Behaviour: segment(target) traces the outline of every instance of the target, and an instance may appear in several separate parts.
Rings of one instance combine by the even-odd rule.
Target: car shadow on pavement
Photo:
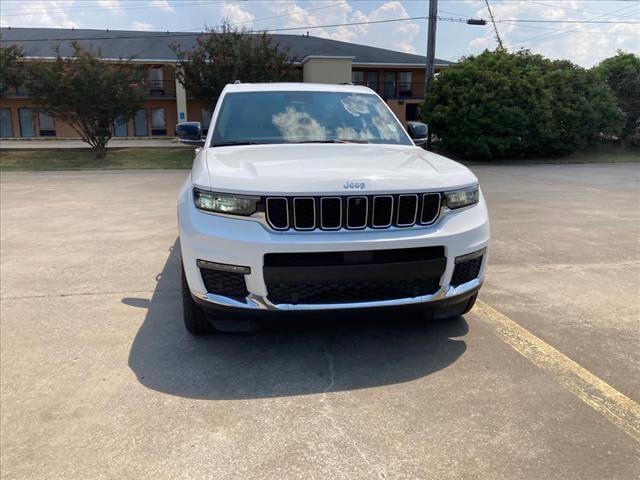
[[[366,388],[406,382],[423,377],[447,367],[458,359],[466,350],[466,343],[458,338],[468,333],[468,326],[463,317],[449,320],[424,320],[419,313],[393,310],[366,314],[355,312],[319,314],[280,318],[265,324],[265,328],[253,333],[219,333],[197,338],[187,333],[182,324],[180,288],[180,252],[177,240],[157,280],[157,286],[150,301],[136,298],[123,298],[122,302],[135,308],[148,308],[146,317],[133,342],[129,356],[129,365],[143,385],[154,390],[178,396],[200,399],[242,399],[279,397]]]

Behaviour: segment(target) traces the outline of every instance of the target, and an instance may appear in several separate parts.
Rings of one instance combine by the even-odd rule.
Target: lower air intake
[[[240,273],[229,272],[200,268],[202,278],[208,293],[219,295],[239,300],[244,300],[248,293],[245,280],[245,275]]]
[[[276,304],[333,304],[388,300],[416,297],[435,293],[439,288],[439,276],[438,278],[386,281],[340,282],[306,284],[290,283],[276,284],[269,286],[269,300]]]
[[[456,263],[450,284],[455,287],[463,284],[475,279],[479,276],[482,263],[483,255],[475,258]]]

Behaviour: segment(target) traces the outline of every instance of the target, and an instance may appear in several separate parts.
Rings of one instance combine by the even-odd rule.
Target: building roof
[[[75,40],[95,52],[100,52],[103,59],[134,58],[141,61],[176,62],[176,57],[170,45],[177,43],[184,49],[192,49],[201,33],[179,32],[154,32],[111,30],[36,28],[0,28],[0,44],[5,47],[14,44],[23,47],[26,58],[50,58],[56,56],[55,49],[59,45],[61,56],[71,55],[70,42]],[[302,61],[306,56],[353,57],[353,65],[423,66],[427,62],[424,56],[306,35],[269,34],[274,42],[287,49],[295,61]],[[446,66],[454,62],[436,59],[435,66]]]

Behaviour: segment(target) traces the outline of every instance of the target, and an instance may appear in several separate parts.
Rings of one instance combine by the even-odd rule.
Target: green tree
[[[439,138],[444,149],[473,158],[489,158],[559,155],[569,153],[590,143],[603,134],[615,134],[620,127],[621,115],[609,88],[592,73],[565,61],[553,61],[526,51],[514,53],[499,50],[494,52],[486,51],[479,55],[464,58],[457,64],[447,69],[433,82],[422,110],[424,119]]]
[[[178,59],[176,75],[190,95],[206,104],[213,106],[225,85],[234,81],[253,82],[300,81],[300,75],[287,51],[274,42],[265,32],[257,33],[225,24],[221,27],[209,30],[207,34],[198,38],[196,46],[191,50],[183,50],[179,44],[171,45]]]
[[[602,135],[617,135],[622,127],[623,115],[610,88],[594,73],[577,66],[568,61],[555,61],[546,67],[545,84],[552,98],[550,131],[542,139],[549,147],[548,154],[566,154],[585,147],[601,139]]]
[[[623,131],[623,137],[631,139],[636,143],[640,144],[640,56],[630,53],[626,53],[618,50],[617,55],[604,60],[594,68],[595,72],[603,77],[616,96],[619,106],[625,115],[625,125]]]
[[[24,75],[23,52],[21,48],[15,45],[12,45],[8,47],[0,47],[0,98],[4,98],[9,89],[19,87],[22,83],[24,79]]]
[[[144,77],[142,70],[138,68],[129,60],[104,62],[95,54],[73,42],[73,55],[63,59],[59,53],[53,62],[43,62],[32,65],[28,76],[27,86],[37,108],[69,124],[95,152],[97,158],[104,158],[106,154],[106,146],[112,135],[112,127],[116,119],[130,119],[143,104],[145,97],[143,89],[139,87]]]

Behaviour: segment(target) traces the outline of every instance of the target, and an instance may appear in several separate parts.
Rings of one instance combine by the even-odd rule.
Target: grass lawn
[[[109,148],[105,159],[98,160],[90,149],[17,149],[13,150],[7,149],[0,150],[0,171],[45,171],[68,170],[161,169],[187,169],[191,168],[194,155],[194,147],[146,148]]]
[[[69,170],[106,170],[139,169],[191,169],[195,148],[186,146],[167,148],[110,148],[105,159],[97,160],[92,151],[83,149],[0,149],[0,171],[46,171]],[[501,165],[510,164],[531,164],[542,163],[549,164],[584,163],[627,163],[640,162],[640,149],[593,148],[595,149],[575,153],[561,158],[543,158],[504,160],[473,162],[458,158],[456,159],[470,165],[481,163]]]
[[[501,159],[493,160],[474,161],[461,158],[442,152],[442,154],[468,165],[481,164],[504,165],[535,164],[579,164],[602,163],[640,163],[640,148],[609,146],[597,146],[562,157]]]

